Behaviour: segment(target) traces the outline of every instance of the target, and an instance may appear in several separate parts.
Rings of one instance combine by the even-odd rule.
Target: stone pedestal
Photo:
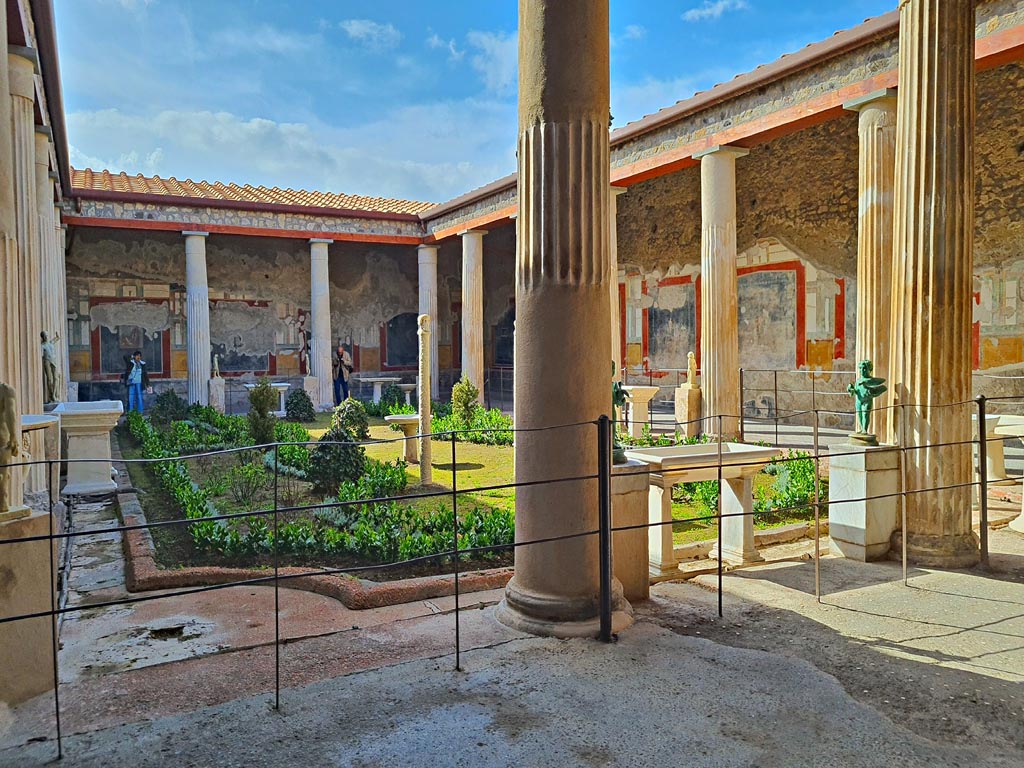
[[[419,424],[419,415],[390,415],[385,417],[385,421],[390,424],[394,424],[399,426],[406,438],[404,442],[404,458],[407,463],[412,464],[418,463],[418,440],[416,437]]]
[[[221,413],[226,413],[226,380],[220,377],[216,377],[209,380],[209,405]]]
[[[3,671],[0,675],[0,702],[12,706],[52,689],[54,685],[53,646],[53,618],[39,617],[0,624],[0,657],[3,661]],[[0,618],[52,610],[54,603],[53,589],[57,557],[56,541],[36,540],[0,545]],[[44,536],[57,531],[56,522],[47,512],[33,512],[29,516],[0,523],[0,539],[22,539]]]
[[[677,480],[673,478],[667,478],[659,473],[652,473],[649,477],[648,521],[650,526],[647,531],[650,577],[657,579],[661,577],[678,575],[679,562],[675,557],[672,532],[672,488]]]
[[[870,446],[842,444],[830,446],[829,473],[829,533],[836,548],[844,557],[861,561],[884,559],[889,551],[891,538],[899,523],[899,497],[891,494],[898,494],[900,481],[900,453],[897,447],[890,445]]]
[[[678,430],[687,437],[696,437],[701,431],[701,390],[697,388],[690,388],[687,384],[676,388],[674,396],[674,417]]]
[[[632,530],[613,531],[613,570],[615,578],[622,584],[623,596],[631,603],[649,598],[649,573],[648,537],[646,528],[636,528]],[[620,528],[645,525],[648,521],[648,495],[649,477],[646,463],[635,460],[630,460],[623,464],[614,465],[612,471],[612,528]]]
[[[633,437],[638,438],[642,436],[643,428],[649,424],[649,413],[650,403],[660,390],[654,386],[626,385],[621,388],[627,392],[629,398],[628,405],[628,420],[627,431]]]
[[[67,395],[66,402],[78,402],[79,383],[75,381],[66,381]]]
[[[61,403],[53,412],[61,418],[61,428],[68,435],[67,463],[67,481],[63,490],[63,495],[99,495],[113,493],[117,486],[112,477],[110,434],[123,412],[123,404],[119,401],[98,401],[82,403]]]
[[[721,559],[729,565],[734,566],[760,562],[764,559],[756,549],[755,543],[753,517],[752,476],[748,474],[741,477],[724,480],[722,484],[721,503],[721,538],[722,542]],[[717,541],[708,557],[717,560],[719,556]]]
[[[208,383],[211,377],[211,355],[209,301],[205,242],[209,233],[185,231],[186,278],[186,302],[187,324],[186,330],[188,403],[208,404]]]
[[[397,385],[404,394],[406,405],[413,405],[412,400],[412,393],[416,391],[417,385],[415,384],[405,384],[401,383]]]
[[[303,390],[310,398],[316,410],[323,411],[329,411],[333,409],[333,391],[332,391],[330,400],[325,403],[320,403],[319,400],[322,394],[320,390],[321,381],[319,377],[315,376],[305,376],[302,380],[302,386]],[[331,381],[331,374],[328,372],[328,380]]]

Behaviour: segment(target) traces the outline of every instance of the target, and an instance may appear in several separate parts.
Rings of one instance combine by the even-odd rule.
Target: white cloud
[[[281,55],[286,55],[303,52],[319,41],[317,36],[297,34],[278,29],[267,24],[253,29],[243,29],[235,27],[218,32],[212,39],[218,56],[227,53],[267,53]]]
[[[372,50],[384,50],[396,48],[401,40],[401,32],[390,23],[383,24],[367,19],[350,19],[339,22],[339,27],[347,34],[349,38]]]
[[[449,61],[456,62],[461,61],[465,55],[465,50],[459,50],[454,39],[450,39],[446,40],[438,35],[435,31],[427,39],[426,44],[433,49],[443,49],[448,51],[448,55]]]
[[[744,10],[750,7],[746,0],[705,0],[702,6],[690,9],[682,14],[683,21],[696,22],[712,19],[719,19],[725,12]]]
[[[646,28],[640,25],[637,25],[628,25],[623,33],[622,38],[628,40],[638,40],[642,39],[646,36],[647,32]]]
[[[486,91],[496,94],[505,94],[516,87],[518,74],[518,40],[516,32],[510,33],[470,31],[466,37],[470,46],[478,51],[471,59],[472,66],[481,75]]]

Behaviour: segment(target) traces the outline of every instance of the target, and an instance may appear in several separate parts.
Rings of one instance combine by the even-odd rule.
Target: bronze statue
[[[859,363],[859,376],[854,384],[848,385],[848,392],[855,398],[857,426],[857,431],[850,435],[851,441],[867,445],[879,445],[876,436],[869,432],[870,420],[873,400],[888,390],[884,379],[873,376],[873,363],[869,360],[865,360]]]
[[[614,464],[623,464],[628,461],[623,448],[618,439],[618,431],[617,426],[619,417],[629,398],[628,393],[623,386],[620,381],[614,381],[616,368],[614,360],[612,362],[612,374],[613,378],[612,393],[613,415],[613,435],[612,458]]]
[[[7,512],[11,509],[10,476],[10,466],[13,457],[19,456],[20,447],[17,438],[19,430],[19,417],[15,390],[7,384],[0,383],[0,515]]]

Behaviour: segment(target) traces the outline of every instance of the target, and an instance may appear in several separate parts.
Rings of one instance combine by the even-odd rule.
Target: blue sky
[[[517,0],[290,0],[56,0],[55,6],[72,165],[138,173],[436,201],[446,200],[511,172],[515,168]],[[616,127],[895,7],[894,0],[611,0],[611,98]]]

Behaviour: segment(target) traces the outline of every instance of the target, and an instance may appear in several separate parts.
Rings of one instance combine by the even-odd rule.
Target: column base
[[[722,562],[732,566],[739,566],[764,562],[764,557],[755,549],[746,551],[726,547],[722,549]],[[708,556],[709,559],[718,561],[718,548],[716,544],[712,549]]]
[[[13,507],[0,511],[0,523],[4,523],[28,517],[32,514],[32,509],[25,505],[22,505],[17,507]]]
[[[598,637],[600,630],[600,619],[596,598],[574,598],[555,595],[545,595],[520,589],[514,576],[507,586],[505,597],[497,607],[495,616],[500,623],[512,629],[534,635],[566,639],[573,638]],[[629,627],[633,622],[633,611],[631,606],[623,597],[621,585],[616,578],[612,583],[613,596],[612,632],[619,632]]]
[[[951,536],[920,534],[910,534],[907,543],[907,558],[910,563],[923,567],[946,568],[967,568],[976,565],[980,559],[979,539],[974,532]],[[902,531],[897,531],[892,536],[890,553],[899,559],[902,553]]]

